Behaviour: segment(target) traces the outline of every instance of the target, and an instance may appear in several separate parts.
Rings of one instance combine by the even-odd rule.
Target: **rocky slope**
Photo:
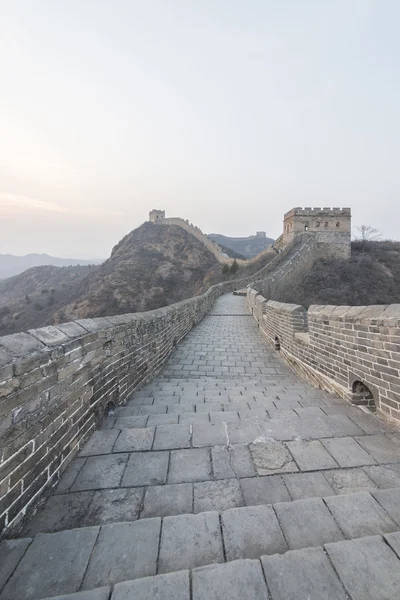
[[[61,258],[52,256],[45,254],[30,254],[23,256],[17,256],[9,254],[0,254],[0,279],[3,279],[17,275],[28,269],[39,266],[56,266],[60,267],[71,266],[78,266],[95,265],[100,264],[103,260],[86,260],[67,258]]]
[[[39,267],[30,269],[19,275],[0,282],[0,336],[49,324],[81,318],[151,310],[192,296],[203,290],[207,275],[217,263],[215,258],[202,243],[178,226],[174,225],[160,227],[150,223],[145,223],[122,239],[113,250],[109,259],[99,266],[85,267]]]
[[[209,234],[208,237],[223,247],[227,248],[247,259],[254,257],[261,253],[269,246],[275,241],[270,238],[258,236],[241,237],[239,238],[225,236],[221,234]]]

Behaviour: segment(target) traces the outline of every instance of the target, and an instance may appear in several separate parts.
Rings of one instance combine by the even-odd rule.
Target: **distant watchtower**
[[[256,237],[266,238],[266,232],[264,231],[257,231],[256,233]]]
[[[285,245],[303,240],[305,234],[314,235],[318,244],[325,249],[324,255],[340,258],[349,258],[351,251],[351,208],[328,207],[318,208],[304,207],[306,208],[296,207],[284,215],[283,245]]]
[[[165,211],[154,209],[153,210],[149,212],[149,221],[154,222],[165,219]]]

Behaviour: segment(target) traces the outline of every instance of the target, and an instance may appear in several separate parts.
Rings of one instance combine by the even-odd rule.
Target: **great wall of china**
[[[360,307],[336,306],[312,306],[307,312],[303,307],[269,300],[259,293],[260,285],[268,292],[310,266],[318,256],[346,258],[350,255],[350,209],[304,209],[296,208],[285,215],[283,235],[275,243],[279,254],[254,276],[213,285],[205,294],[151,312],[80,320],[7,336],[0,338],[0,529],[6,537],[16,535],[59,482],[61,476],[95,431],[101,427],[105,417],[158,375],[185,336],[209,313],[220,296],[246,288],[246,304],[267,344],[302,378],[321,390],[376,410],[389,423],[400,425],[400,305]],[[223,264],[227,259],[211,241],[183,220],[161,218],[164,223],[178,224],[203,241]],[[191,378],[218,378],[218,367],[213,375],[201,362],[190,371]],[[243,372],[250,378],[245,366],[225,377],[238,377]],[[136,415],[153,414],[145,411],[131,413]]]

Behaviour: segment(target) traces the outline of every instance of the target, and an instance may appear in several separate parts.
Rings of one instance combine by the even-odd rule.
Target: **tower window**
[[[309,226],[308,223],[309,222],[305,222],[304,226],[304,230],[307,231],[308,231]]]
[[[316,223],[316,227],[320,227],[321,223],[322,222],[318,221]]]
[[[336,222],[336,228],[340,228],[340,222]]]
[[[328,223],[329,222],[325,221],[324,226],[326,229],[328,227]]]

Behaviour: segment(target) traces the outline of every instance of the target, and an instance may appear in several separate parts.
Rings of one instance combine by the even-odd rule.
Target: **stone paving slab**
[[[284,444],[271,438],[259,438],[261,439],[256,443],[251,444],[250,449],[258,476],[266,475],[278,473],[299,471],[290,453]]]
[[[170,465],[168,477],[168,483],[178,483],[204,481],[211,479],[211,469],[210,450],[207,448],[195,448],[197,449],[171,451]]]
[[[287,445],[296,462],[302,471],[308,471],[330,469],[337,467],[337,463],[325,448],[319,440],[314,440],[310,441],[298,441],[288,442]]]
[[[138,577],[143,577],[156,574],[158,546],[161,524],[161,518],[148,519],[136,521],[132,523],[119,523],[102,526],[97,543],[92,553],[82,586],[84,590],[90,589],[116,583]]]
[[[342,540],[343,536],[339,528],[334,519],[322,500],[318,498],[298,500],[289,503],[278,503],[273,506],[278,518],[281,526],[290,549],[299,549],[309,547],[315,547],[323,545],[324,543]]]
[[[263,556],[261,560],[270,593],[273,600],[347,600],[347,595],[340,581],[322,548],[308,548],[301,550],[292,550],[283,555]]]
[[[372,495],[375,499],[384,509],[395,523],[400,527],[400,489],[386,489],[384,490],[378,490],[371,492]]]
[[[352,437],[344,437],[342,438],[331,438],[322,440],[322,443],[336,461],[341,467],[354,467],[373,464],[377,463]]]
[[[392,463],[400,461],[400,447],[388,437],[382,434],[378,434],[376,435],[372,435],[355,438],[361,446],[369,452],[378,463]]]
[[[96,489],[109,488],[118,487],[125,469],[129,454],[116,454],[114,455],[106,455],[91,457],[87,458],[74,483],[71,488],[71,491],[80,491]]]
[[[43,600],[109,600],[111,592],[111,588],[107,586],[92,590],[79,592],[72,594],[54,596]]]
[[[298,473],[283,475],[283,479],[292,499],[296,500],[308,498],[329,496],[335,494],[333,489],[322,472],[310,472],[308,473]],[[284,499],[276,501],[286,501]]]
[[[145,493],[143,509],[141,513],[141,518],[160,516],[161,517],[189,513],[193,512],[193,483],[183,483],[181,484],[159,486],[150,486]]]
[[[275,513],[271,506],[256,506],[254,507],[235,508],[224,511],[221,518],[226,556],[228,561],[244,558],[258,558],[264,554],[273,554],[277,552],[284,552],[288,549]]]
[[[228,443],[227,426],[223,423],[202,423],[193,425],[193,447],[211,446]]]
[[[77,457],[72,461],[63,474],[54,492],[56,494],[64,493],[70,490],[77,477],[79,473],[86,461],[86,458]]]
[[[394,464],[383,465],[367,467],[363,469],[379,488],[389,488],[400,487],[400,466],[399,462]]]
[[[178,424],[179,416],[178,414],[172,414],[168,414],[150,415],[147,422],[147,427],[154,427],[162,425]]]
[[[353,600],[393,600],[398,597],[400,586],[400,563],[393,552],[380,536],[374,536],[348,541],[344,541],[337,544],[326,544],[325,548],[334,567],[349,594]]]
[[[45,505],[24,527],[23,534],[28,537],[33,537],[39,533],[50,533],[67,529],[73,529],[85,525],[85,518],[87,511],[95,492],[91,491],[84,491],[74,493],[55,495],[49,498]]]
[[[189,425],[181,424],[174,425],[163,425],[157,427],[154,442],[153,449],[156,450],[170,449],[189,448],[191,444],[191,434]]]
[[[117,489],[95,491],[93,497],[88,507],[84,520],[85,526],[96,525],[100,525],[128,521],[133,521],[138,518],[144,493],[143,488],[121,488]]]
[[[193,600],[268,600],[268,593],[263,576],[259,561],[253,560],[239,560],[226,564],[199,568],[192,571],[193,591]]]
[[[130,455],[122,480],[122,486],[135,486],[156,485],[166,483],[169,458],[169,452],[158,451],[159,452],[138,452]]]
[[[146,424],[148,420],[147,416],[134,416],[130,417],[117,418],[114,423],[113,428],[118,430],[135,428],[142,428],[146,427]]]
[[[99,532],[98,526],[90,528],[77,529],[51,534],[41,534],[37,535],[22,558],[16,570],[6,585],[1,595],[1,600],[38,600],[45,597],[75,592],[79,590],[84,575]]]
[[[376,485],[368,475],[364,469],[358,468],[353,468],[349,469],[340,469],[329,471],[324,471],[323,475],[330,485],[336,494],[347,494],[368,491],[376,489]]]
[[[110,430],[105,430],[95,431],[92,435],[90,439],[85,445],[79,454],[79,456],[91,456],[96,455],[107,454],[111,452],[114,444],[119,434],[118,430],[112,429]]]
[[[165,517],[163,521],[158,567],[160,573],[181,570],[224,561],[221,533],[218,512],[205,512],[197,515],[183,515],[172,517]]]
[[[280,502],[290,501],[291,497],[285,484],[281,476],[279,474],[266,477],[254,477],[241,479],[240,483],[245,501],[246,506],[253,506],[269,504]]]
[[[123,582],[115,585],[111,600],[190,600],[190,592],[189,571],[185,570],[151,577],[147,577],[132,581]]]
[[[211,450],[213,472],[215,479],[225,479],[237,477],[252,477],[257,476],[251,454],[247,446],[243,445],[234,445],[232,446],[214,446]]]
[[[243,506],[244,502],[240,485],[238,479],[230,479],[226,480],[199,482],[194,484],[194,513],[214,510],[221,511],[231,508]]]
[[[115,442],[113,449],[114,452],[127,452],[152,450],[155,428],[135,428],[133,429],[128,429],[122,430]]]
[[[8,581],[32,541],[32,538],[21,538],[14,540],[5,540],[0,543],[0,592]]]
[[[396,532],[394,533],[386,534],[384,537],[387,542],[395,553],[400,559],[400,532]]]
[[[397,529],[396,525],[386,512],[369,493],[358,493],[356,494],[326,497],[325,501],[330,511],[344,534],[348,538],[353,538],[393,532]]]

